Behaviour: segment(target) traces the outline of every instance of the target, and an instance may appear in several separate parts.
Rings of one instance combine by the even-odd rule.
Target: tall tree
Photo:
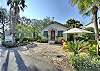
[[[93,16],[93,20],[95,27],[94,25],[95,30],[94,28],[95,32],[95,37],[97,41],[98,42],[99,40],[99,35],[98,26],[97,22],[98,24],[97,19],[97,14],[98,10],[100,7],[100,0],[72,0],[72,3],[77,6],[80,11],[80,13],[84,15],[88,15],[92,14]],[[97,55],[98,53],[98,49],[99,43],[98,43],[97,48]]]
[[[8,0],[7,3],[8,6],[10,6],[10,12],[13,12],[11,13],[12,15],[11,20],[12,22],[11,27],[12,25],[11,29],[12,31],[11,32],[13,36],[13,43],[15,43],[15,29],[18,19],[18,17],[21,9],[23,12],[26,5],[25,4],[25,0]]]
[[[75,28],[81,28],[83,26],[80,22],[80,21],[72,19],[69,19],[66,23],[66,25],[68,29]]]

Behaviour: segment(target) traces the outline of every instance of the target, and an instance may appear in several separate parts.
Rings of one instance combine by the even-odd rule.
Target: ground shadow
[[[33,48],[37,47],[37,44],[33,43],[26,45],[27,48],[30,49],[28,48]]]
[[[28,69],[29,67],[29,71],[42,71],[40,70],[35,66],[31,66],[31,68],[29,65]]]
[[[21,56],[17,50],[14,50],[14,53],[16,58],[16,62],[18,66],[19,71],[40,71],[36,66],[28,67],[26,66]]]
[[[10,51],[8,50],[7,56],[5,61],[3,65],[2,66],[2,71],[8,71],[8,69],[9,57]]]
[[[3,57],[5,52],[7,49],[3,47],[0,47],[0,57]]]
[[[16,62],[18,66],[19,71],[29,71],[23,60],[17,50],[14,50],[15,58],[16,58]]]
[[[37,44],[33,43],[29,44],[23,46],[19,46],[21,47],[17,49],[21,51],[26,51],[32,48],[34,48],[38,46]]]

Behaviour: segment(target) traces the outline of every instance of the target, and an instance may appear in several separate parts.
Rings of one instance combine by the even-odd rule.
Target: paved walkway
[[[43,56],[43,53],[41,56],[41,50],[39,50],[43,48],[42,47],[45,49],[44,47],[48,47],[48,48],[52,46],[53,47],[58,47],[54,45],[48,46],[48,44],[41,44],[37,43],[37,46],[34,46],[37,48],[30,48],[27,50],[28,49],[24,50],[21,50],[23,47],[21,49],[15,48],[9,48],[11,49],[4,48],[0,48],[0,53],[2,53],[0,57],[0,68],[1,70],[0,71],[64,71],[64,70],[57,68],[54,64],[50,62],[49,58],[46,57],[46,53],[47,55],[46,51]],[[72,70],[67,70],[70,71]]]

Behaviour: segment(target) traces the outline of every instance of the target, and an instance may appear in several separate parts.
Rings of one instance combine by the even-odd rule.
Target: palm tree
[[[95,32],[95,37],[98,43],[99,39],[98,41],[99,37],[99,34],[97,20],[97,13],[100,6],[100,0],[72,0],[72,3],[78,7],[80,11],[80,13],[84,15],[88,15],[92,14],[93,16],[93,20],[95,27],[94,25],[95,30],[94,28]],[[98,44],[97,46],[97,55],[98,53]]]
[[[20,10],[24,11],[25,6],[26,8],[25,1],[26,0],[8,0],[7,3],[8,6],[10,6],[10,12],[12,12],[11,15],[12,15],[11,18],[12,23],[11,26],[11,32],[13,36],[13,45],[15,42],[15,27],[17,23]]]

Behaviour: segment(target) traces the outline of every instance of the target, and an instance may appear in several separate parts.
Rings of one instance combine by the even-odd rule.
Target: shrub
[[[77,71],[100,71],[100,61],[96,60],[98,58],[94,57],[90,56],[91,55],[86,56],[82,56],[76,55],[78,56],[71,56],[69,60],[70,63],[74,66]]]
[[[22,42],[32,42],[34,40],[31,38],[23,38]]]
[[[15,47],[18,45],[12,43],[12,41],[6,41],[2,43],[2,45],[8,48]]]
[[[42,38],[41,43],[48,43],[48,40],[43,39]]]
[[[26,45],[34,40],[32,39],[34,38],[23,38],[19,39],[21,38],[16,38],[16,42],[17,46],[20,45]]]

